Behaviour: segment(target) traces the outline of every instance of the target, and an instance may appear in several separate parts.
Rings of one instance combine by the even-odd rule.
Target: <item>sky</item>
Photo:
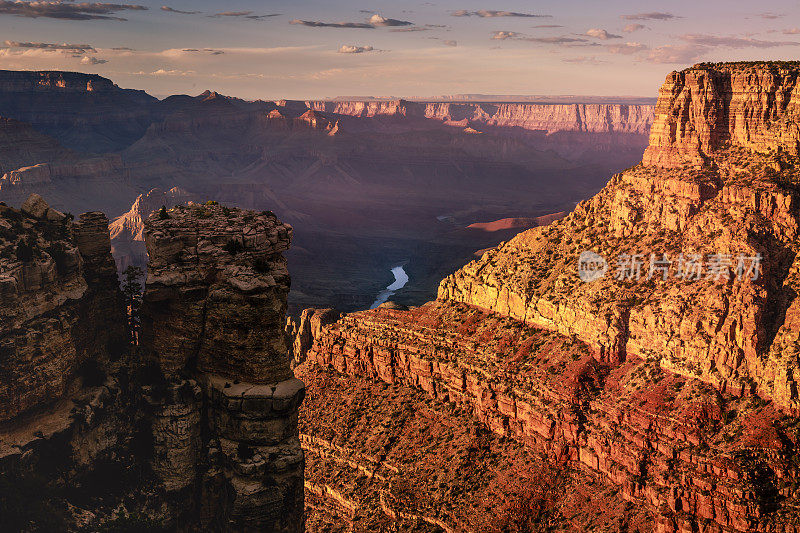
[[[800,3],[796,0],[746,1],[730,0],[617,0],[461,1],[407,2],[336,0],[251,1],[165,0],[158,2],[107,3],[122,2],[0,0],[0,70],[65,70],[101,74],[123,87],[143,89],[154,95],[198,94],[207,89],[248,99],[301,99],[352,96],[432,97],[452,94],[654,96],[667,74],[701,61],[715,61],[800,58]]]

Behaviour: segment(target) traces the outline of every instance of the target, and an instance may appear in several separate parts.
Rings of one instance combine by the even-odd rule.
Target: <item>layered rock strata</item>
[[[186,390],[158,406],[155,423],[166,437],[156,444],[154,470],[167,486],[176,491],[219,485],[226,505],[222,513],[224,528],[237,530],[302,531],[303,487],[303,456],[298,437],[297,412],[306,390],[302,382],[293,377],[283,331],[290,280],[282,254],[289,246],[292,229],[267,212],[254,213],[212,204],[179,206],[162,215],[157,212],[146,221],[144,234],[150,260],[142,313],[144,357],[165,376],[168,390]],[[190,390],[202,391],[202,403]],[[207,471],[197,467],[207,463]]]
[[[355,313],[321,330],[307,358],[345,373],[418,387],[435,396],[471,406],[489,428],[593,472],[621,487],[624,498],[647,504],[655,515],[657,531],[797,531],[796,416],[800,409],[796,380],[800,358],[798,335],[798,245],[800,173],[792,131],[796,131],[796,64],[728,64],[719,66],[702,65],[669,76],[661,91],[650,145],[644,163],[616,175],[596,197],[581,203],[564,219],[523,232],[442,281],[436,302],[411,311],[383,310]]]
[[[19,210],[0,205],[0,331],[0,421],[11,419],[29,410],[56,402],[67,393],[85,362],[107,367],[125,348],[126,338],[124,314],[108,237],[108,219],[101,213],[85,213],[76,221],[49,207],[41,197],[33,194]]]

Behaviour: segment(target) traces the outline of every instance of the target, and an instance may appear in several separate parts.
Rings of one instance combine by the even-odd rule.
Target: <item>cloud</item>
[[[661,20],[661,21],[677,19],[678,18],[683,18],[670,13],[658,12],[650,12],[648,13],[642,13],[627,15],[622,15],[621,18],[628,20]]]
[[[88,2],[74,3],[69,3],[58,1],[37,1],[29,2],[21,0],[0,0],[0,15],[11,15],[30,18],[50,18],[64,20],[110,20],[125,21],[125,18],[111,15],[121,11],[139,11],[148,10],[146,6],[129,4],[93,3]]]
[[[408,26],[413,24],[408,21],[386,18],[378,14],[374,14],[369,20],[369,23],[373,26],[377,27],[394,26]]]
[[[412,26],[413,27],[399,28],[395,28],[388,31],[392,32],[414,32],[429,31],[433,28],[428,27]]]
[[[110,49],[114,51],[134,51],[134,49],[129,47],[114,47]]]
[[[796,27],[788,29],[785,29],[781,32],[786,35],[793,35],[800,34],[800,28]]]
[[[600,60],[593,56],[590,57],[586,56],[580,56],[578,57],[570,58],[566,58],[562,59],[563,62],[572,63],[577,63],[597,65],[598,64],[606,63],[606,61]]]
[[[679,63],[684,64],[689,63],[693,63],[703,55],[709,51],[709,48],[701,45],[689,44],[685,45],[667,45],[658,47],[651,50],[648,55],[647,59],[652,62],[657,63]]]
[[[521,34],[511,31],[495,31],[492,35],[491,39],[497,40],[501,40],[512,39],[521,37]]]
[[[786,16],[785,14],[779,14],[768,12],[763,12],[765,13],[761,13],[757,16],[764,19],[771,20],[782,18]]]
[[[790,41],[767,41],[745,37],[722,37],[705,34],[686,34],[679,37],[683,40],[694,44],[715,47],[742,48],[771,48],[783,46],[799,46],[800,42]]]
[[[192,70],[167,69],[161,68],[151,72],[146,72],[140,71],[133,74],[139,75],[160,76],[192,76],[196,74],[196,72]]]
[[[64,43],[60,44],[37,42],[22,42],[5,40],[5,47],[14,48],[20,48],[35,49],[55,51],[62,51],[80,54],[87,52],[94,52],[95,48],[91,45],[87,44],[72,44]]]
[[[187,48],[189,49],[182,49],[183,52],[202,53],[213,55],[221,55],[225,53],[224,51],[215,49],[211,49],[207,48],[201,49]]]
[[[632,33],[640,30],[645,28],[645,26],[641,24],[637,23],[629,23],[631,24],[628,24],[623,28],[623,32],[628,33]]]
[[[80,63],[86,65],[95,65],[104,64],[108,62],[108,60],[102,59],[97,58],[92,56],[85,56],[81,59]]]
[[[587,42],[586,39],[562,36],[556,37],[527,37],[522,40],[533,42],[543,43],[550,44],[563,44],[576,43]]]
[[[213,14],[208,16],[212,18],[231,17],[236,17],[248,19],[253,20],[260,20],[275,17],[282,15],[277,13],[274,14],[256,15],[251,11],[227,11]]]
[[[201,12],[199,11],[187,11],[179,10],[172,8],[168,6],[161,6],[160,10],[167,12],[179,14],[184,14],[188,15],[193,14],[197,14]]]
[[[442,42],[444,43],[443,44],[448,46],[455,47],[458,45],[457,41],[453,40],[446,40]]]
[[[475,16],[483,18],[508,17],[539,18],[549,18],[551,15],[540,15],[528,13],[513,12],[507,11],[485,10],[470,11],[466,10],[458,10],[451,13],[452,16],[461,17],[466,17]]]
[[[370,46],[343,45],[339,48],[338,53],[355,54],[374,51],[374,47]]]
[[[590,28],[585,34],[585,35],[603,40],[613,39],[617,39],[622,37],[619,35],[609,33],[604,29]]]
[[[297,19],[294,19],[288,22],[294,25],[301,25],[309,27],[322,27],[345,28],[375,29],[373,25],[366,23],[344,22],[330,23],[315,21],[309,21]]]
[[[645,45],[637,42],[627,42],[623,44],[607,45],[606,49],[609,53],[616,54],[627,55],[631,55],[641,51],[647,50],[649,48]]]
[[[560,28],[564,27],[562,25],[550,24],[544,24],[540,25],[536,25],[532,27],[534,28]]]
[[[290,24],[311,27],[351,28],[366,29],[372,29],[380,27],[412,26],[412,22],[389,18],[386,18],[378,14],[373,14],[366,23],[354,22],[341,22],[331,23],[316,21],[311,21],[296,19],[289,21]],[[405,31],[424,31],[422,30],[413,30],[409,29]]]

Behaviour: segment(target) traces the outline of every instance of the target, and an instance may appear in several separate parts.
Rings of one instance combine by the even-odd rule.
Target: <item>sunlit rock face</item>
[[[258,213],[211,204],[182,206],[154,214],[145,222],[144,235],[150,260],[142,312],[142,345],[144,357],[164,375],[171,391],[157,407],[154,427],[155,455],[153,468],[170,490],[179,491],[191,486],[220,487],[219,499],[200,502],[203,508],[220,504],[226,525],[236,530],[303,531],[303,455],[298,437],[297,412],[306,392],[303,383],[293,377],[284,332],[285,317],[290,280],[283,253],[289,247],[292,229],[269,212]],[[204,471],[197,466],[206,462],[212,466]]]
[[[561,220],[522,232],[441,281],[437,301],[408,311],[384,309],[352,313],[309,334],[314,340],[306,355],[309,368],[333,369],[350,376],[424,390],[429,396],[466,406],[493,432],[516,439],[560,461],[568,460],[621,487],[620,496],[648,507],[657,531],[795,531],[798,469],[794,459],[800,403],[796,382],[800,369],[800,258],[800,162],[797,157],[796,64],[704,64],[670,76],[661,90],[650,144],[643,163],[613,176],[604,189]],[[588,282],[579,275],[579,257],[588,250],[606,261],[605,275]],[[694,254],[701,256],[699,274],[687,275],[687,259]],[[624,260],[638,255],[638,268]]]
[[[712,65],[702,64],[680,72],[672,72],[661,87],[649,144],[643,159],[643,164],[665,167],[679,167],[685,164],[700,164],[713,157],[715,152],[729,145],[738,146],[760,152],[783,152],[796,157],[800,148],[800,135],[797,125],[800,115],[800,91],[797,65],[793,63],[772,62],[768,63],[731,63]]]

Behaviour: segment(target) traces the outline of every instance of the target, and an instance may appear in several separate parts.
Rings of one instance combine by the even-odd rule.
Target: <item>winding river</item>
[[[396,291],[404,287],[409,280],[409,278],[402,265],[391,268],[391,271],[395,278],[395,281],[388,286],[378,294],[376,299],[369,308],[373,309],[388,301],[391,296],[395,294]]]

